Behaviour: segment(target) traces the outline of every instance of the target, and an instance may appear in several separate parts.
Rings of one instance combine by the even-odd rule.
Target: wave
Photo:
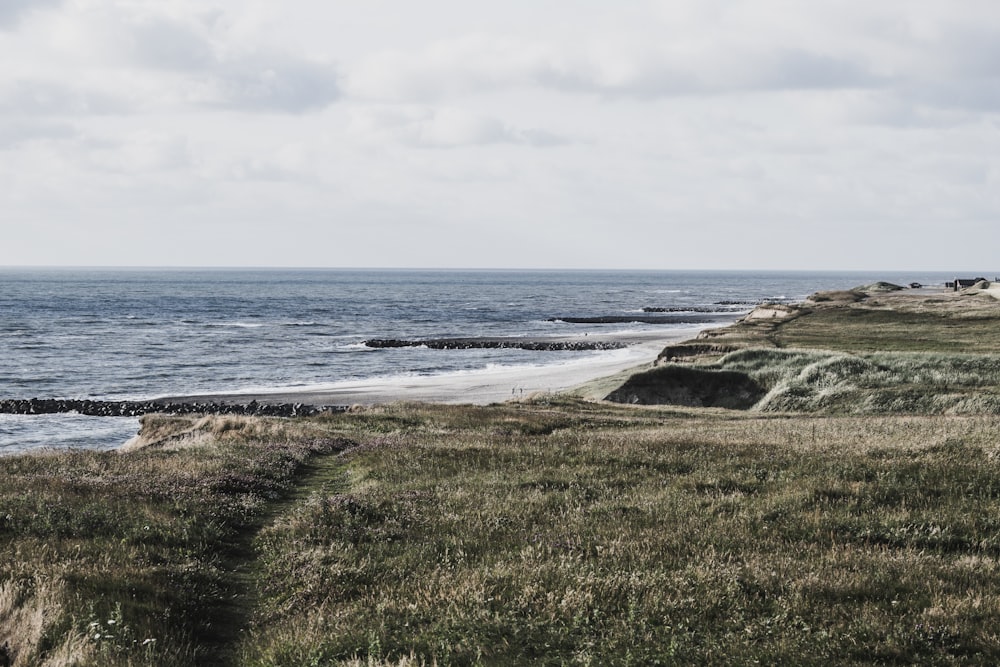
[[[175,320],[176,324],[187,326],[193,326],[211,328],[262,328],[273,323],[248,322],[239,320],[231,321],[205,321],[186,319]]]
[[[369,347],[363,342],[354,342],[356,343],[343,344],[336,346],[329,351],[336,353],[373,352],[378,351],[378,348]]]
[[[211,327],[234,328],[246,328],[250,329],[261,328],[267,326],[263,323],[254,323],[239,321],[233,321],[231,322],[213,322],[205,323],[204,326]]]

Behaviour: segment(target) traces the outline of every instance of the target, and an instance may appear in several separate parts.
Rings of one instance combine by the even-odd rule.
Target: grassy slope
[[[851,352],[973,352],[983,354],[1000,354],[1000,301],[981,292],[928,294],[903,292],[881,295],[871,295],[858,302],[842,301],[807,303],[799,312],[799,316],[783,320],[756,320],[718,330],[710,339],[712,343],[746,347],[773,346],[783,348],[824,349]]]
[[[608,397],[625,402],[656,403],[696,396],[687,403],[732,407],[752,401],[754,410],[858,414],[1000,414],[1000,301],[983,293],[900,293],[867,296],[845,293],[807,303],[785,318],[746,320],[733,327],[708,333],[705,339],[672,348],[669,356],[681,358],[634,377]],[[739,389],[757,385],[767,391],[755,393]],[[693,354],[709,346],[714,352]]]
[[[127,453],[78,453],[0,458],[0,548],[12,556],[0,562],[0,645],[9,640],[18,665],[631,664],[890,664],[990,664],[1000,659],[1000,437],[1000,418],[992,414],[851,416],[768,414],[707,409],[640,408],[552,399],[494,407],[394,406],[301,420],[230,418],[146,420],[148,433],[191,432],[185,439]],[[730,340],[768,336],[786,349],[813,336],[806,318],[730,334]],[[887,340],[953,340],[942,327],[893,324],[890,317]],[[827,349],[871,329],[821,326]],[[966,311],[948,319],[957,328],[981,326]]]

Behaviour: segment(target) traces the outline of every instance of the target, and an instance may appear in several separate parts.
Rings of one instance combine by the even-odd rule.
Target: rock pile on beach
[[[572,324],[626,324],[631,323],[654,324],[700,324],[716,322],[726,317],[727,313],[705,314],[693,313],[691,314],[661,315],[613,315],[586,317],[554,317],[546,320],[550,322],[562,322]]]
[[[317,406],[297,403],[270,404],[253,401],[244,404],[211,402],[169,402],[145,401],[106,401],[82,399],[33,399],[0,399],[0,413],[29,415],[38,414],[76,413],[89,416],[120,417],[134,417],[154,413],[177,414],[230,414],[234,415],[290,417],[314,415],[326,411],[345,411],[347,406]]]
[[[730,312],[727,310],[722,310],[717,308],[686,306],[670,307],[660,307],[648,306],[641,309],[643,313],[707,313]]]
[[[578,351],[619,349],[625,347],[623,343],[611,341],[556,341],[513,339],[467,338],[448,338],[446,339],[412,340],[396,339],[370,339],[363,342],[365,346],[372,348],[426,347],[432,349],[521,349],[535,351]]]

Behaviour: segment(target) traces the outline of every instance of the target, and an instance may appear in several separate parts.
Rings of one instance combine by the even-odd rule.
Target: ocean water
[[[559,317],[629,316],[648,308],[669,309],[665,315],[683,318],[685,312],[722,315],[746,311],[763,300],[799,300],[820,289],[846,288],[876,280],[941,284],[952,274],[626,271],[236,270],[9,269],[0,269],[0,398],[150,399],[162,396],[331,386],[344,381],[462,372],[486,373],[512,365],[542,366],[607,353],[500,350],[372,349],[361,344],[368,338],[421,338],[500,336],[557,337],[664,329],[690,324],[569,324]],[[0,415],[0,453],[43,447],[111,448],[121,444],[137,430],[137,420],[84,417],[77,415],[32,416]]]

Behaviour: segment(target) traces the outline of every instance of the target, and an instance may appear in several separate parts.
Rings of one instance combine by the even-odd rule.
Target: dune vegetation
[[[293,419],[225,416],[147,416],[138,446],[115,452],[53,452],[0,458],[0,606],[0,656],[15,665],[383,665],[994,664],[1000,658],[1000,418],[992,400],[1000,371],[993,344],[953,350],[950,340],[973,336],[962,327],[984,328],[990,302],[976,318],[957,312],[943,319],[953,336],[927,324],[887,340],[885,347],[844,348],[828,321],[857,318],[832,310],[887,307],[880,296],[826,302],[790,317],[748,322],[716,335],[700,356],[665,365],[676,380],[714,373],[751,378],[760,395],[750,406],[627,405],[554,396],[483,407],[398,404]],[[814,313],[829,342],[808,330]],[[873,335],[846,327],[844,336]]]
[[[731,327],[705,333],[704,338],[665,349],[656,367],[634,375],[606,397],[622,403],[661,404],[738,408],[769,412],[876,414],[975,414],[1000,412],[1000,310],[1000,301],[978,289],[969,292],[909,295],[897,293],[878,283],[867,287],[871,294],[858,291],[819,293],[800,306],[784,307],[777,317],[749,317]]]

